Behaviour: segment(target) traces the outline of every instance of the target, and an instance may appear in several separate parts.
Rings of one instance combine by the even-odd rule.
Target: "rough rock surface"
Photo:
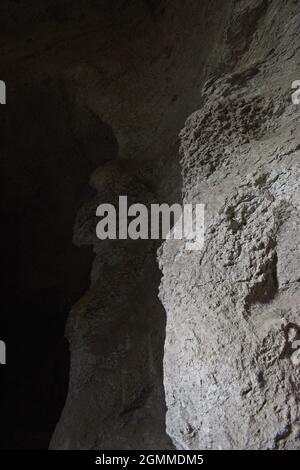
[[[152,191],[147,187],[145,175],[148,169],[132,169],[130,162],[104,164],[91,175],[91,184],[98,193],[83,206],[78,215],[74,231],[74,241],[76,245],[93,245],[95,254],[91,275],[91,287],[73,308],[68,319],[67,336],[70,346],[71,366],[68,398],[60,421],[52,438],[51,447],[58,449],[165,449],[173,447],[165,431],[165,402],[162,381],[162,348],[165,332],[165,317],[156,292],[160,277],[155,255],[158,244],[147,240],[97,240],[95,228],[97,221],[95,215],[97,206],[103,201],[111,203],[117,208],[119,195],[128,195],[128,205],[135,203],[149,204],[155,201]]]
[[[156,295],[161,276],[156,263],[157,244],[132,241],[99,243],[95,238],[95,207],[102,202],[117,202],[119,194],[127,194],[132,202],[175,202],[181,190],[176,137],[187,116],[196,109],[181,134],[183,202],[206,203],[206,243],[202,252],[186,252],[181,242],[168,242],[161,248],[159,260],[163,276],[159,293],[167,314],[164,368],[167,408],[167,431],[177,448],[298,448],[299,349],[293,345],[300,339],[299,300],[299,124],[300,108],[291,104],[291,82],[299,78],[299,1],[287,0],[190,0],[184,9],[182,0],[108,0],[97,2],[71,0],[20,3],[3,0],[0,6],[2,78],[8,83],[9,99],[4,111],[10,113],[9,125],[21,138],[14,143],[14,132],[1,141],[4,192],[11,195],[9,187],[18,188],[18,197],[12,201],[2,196],[6,225],[15,236],[4,234],[5,262],[15,274],[3,269],[5,298],[16,299],[14,314],[8,309],[9,328],[14,335],[15,324],[21,322],[38,340],[40,356],[32,346],[32,360],[19,377],[11,376],[11,390],[3,387],[1,437],[8,435],[12,447],[38,448],[46,446],[65,394],[66,364],[62,366],[61,355],[65,312],[52,292],[36,296],[36,285],[47,285],[53,279],[66,308],[81,296],[86,285],[90,259],[80,247],[93,246],[95,254],[88,290],[71,311],[66,331],[72,356],[67,402],[51,442],[51,448],[67,449],[168,448],[170,444],[165,432],[165,405],[162,377],[163,344],[165,335],[164,311]],[[71,232],[77,208],[88,196],[87,178],[97,165],[103,165],[90,176],[95,196],[84,204],[75,223],[74,240],[78,250],[71,244]],[[24,300],[29,293],[42,314],[23,316]],[[20,352],[28,346],[27,330],[19,329]],[[23,201],[34,219],[28,231]],[[19,259],[26,267],[19,285]],[[37,236],[46,231],[53,241],[49,251],[49,238]],[[103,164],[115,157],[119,147],[118,163]],[[106,129],[112,132],[113,138],[107,140]],[[20,226],[22,231],[23,245],[19,245]],[[54,393],[60,398],[54,406]]]
[[[75,61],[68,48],[64,30],[59,29],[57,34],[64,45],[57,53],[64,64],[71,62],[66,72],[77,92],[77,98],[113,128],[119,144],[118,163],[100,167],[91,177],[91,184],[98,194],[80,210],[74,231],[74,241],[78,246],[93,245],[96,254],[91,273],[91,287],[70,312],[66,333],[70,345],[71,361],[69,391],[65,407],[52,439],[51,449],[88,449],[92,448],[115,449],[167,449],[172,445],[165,431],[165,405],[162,368],[165,331],[165,313],[157,295],[161,276],[156,259],[157,243],[134,241],[99,242],[95,236],[95,208],[102,202],[118,204],[118,195],[128,195],[133,202],[172,202],[180,197],[181,185],[178,161],[177,135],[186,117],[201,101],[200,91],[222,37],[224,20],[228,6],[217,1],[189,1],[189,8],[183,8],[181,0],[154,2],[136,0],[131,2],[114,1],[114,8],[103,10],[102,17],[85,22],[85,29],[93,32],[94,41],[87,50],[85,36],[72,37],[72,45],[77,44],[78,54]],[[214,16],[218,5],[219,14]],[[104,150],[99,146],[99,155]]]
[[[217,0],[189,0],[187,9],[181,0],[51,0],[23,2],[0,0],[1,80],[6,81],[8,94],[6,106],[0,106],[1,136],[1,213],[5,226],[2,232],[2,295],[5,311],[0,320],[1,337],[8,332],[7,342],[19,366],[7,368],[8,378],[0,386],[1,401],[0,448],[47,448],[66,396],[68,377],[68,351],[64,338],[65,318],[70,309],[88,287],[92,256],[90,243],[86,249],[72,245],[72,231],[78,207],[89,197],[88,179],[97,166],[115,157],[116,145],[119,149],[118,159],[134,161],[137,166],[146,160],[153,169],[142,177],[152,196],[155,192],[159,203],[179,199],[181,190],[177,136],[187,116],[201,104],[201,88],[219,53],[229,2]],[[85,374],[80,355],[85,358],[92,332],[84,336],[75,327],[87,329],[86,320],[81,319],[77,305],[73,310],[67,328],[73,357],[67,406],[56,430],[51,446],[85,448],[95,445],[136,447],[169,445],[165,435],[165,409],[162,384],[162,361],[165,326],[165,313],[157,298],[160,275],[156,262],[156,246],[139,247],[135,241],[132,247],[115,243],[104,260],[114,260],[116,273],[112,273],[111,284],[115,286],[115,303],[108,301],[105,313],[115,327],[124,326],[126,314],[138,337],[134,340],[134,332],[128,333],[132,341],[132,356],[128,354],[125,370],[137,369],[133,385],[119,382],[119,375],[97,373],[94,381],[88,382],[97,403],[84,409],[74,397],[79,389],[83,398]],[[149,317],[142,328],[134,326],[133,316],[139,322],[138,313],[132,313],[130,295],[140,293],[141,319],[145,319],[142,284],[149,287]],[[145,266],[136,282],[126,279],[127,263],[142,265],[143,250],[151,252],[152,259],[147,276]],[[103,274],[104,286],[98,281],[100,292],[107,296],[109,274],[104,276],[105,267],[97,255],[92,272],[92,281]],[[146,405],[135,412],[136,424],[132,432],[122,427],[134,408],[143,402],[150,383],[153,388]],[[136,360],[142,349],[140,342],[157,329],[157,336],[150,349],[145,342],[142,357],[146,365],[141,371]],[[103,309],[96,304],[90,324],[95,334],[103,334],[100,320],[99,333],[95,326],[97,315],[102,319]],[[121,334],[119,344],[114,337],[104,358],[123,349],[124,340]],[[114,312],[119,291],[124,303],[123,320]],[[114,397],[128,389],[113,413],[115,402],[108,399],[110,389]],[[82,313],[92,306],[81,307],[95,295],[88,292],[80,304]],[[99,191],[101,202],[116,196],[103,190]],[[27,368],[20,360],[30,346]],[[152,349],[156,352],[154,372],[150,369]],[[95,363],[104,351],[95,351],[93,357]],[[113,142],[107,137],[106,128],[112,132]],[[134,404],[139,391],[144,398]],[[106,429],[107,415],[112,418]],[[99,408],[106,402],[102,415]],[[102,431],[107,437],[99,437]]]
[[[181,158],[184,202],[206,204],[206,236],[203,250],[190,252],[184,250],[184,242],[167,241],[159,251],[159,261],[163,275],[159,295],[167,311],[167,326],[164,361],[164,378],[167,406],[167,431],[178,449],[300,449],[299,395],[300,397],[299,356],[300,322],[299,219],[300,201],[300,106],[292,105],[290,84],[299,77],[300,51],[300,10],[298,2],[261,1],[234,1],[227,34],[227,53],[222,74],[206,83],[203,90],[204,106],[188,119],[181,135]]]

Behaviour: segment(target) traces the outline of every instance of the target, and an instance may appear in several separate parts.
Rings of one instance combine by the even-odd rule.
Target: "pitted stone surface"
[[[255,18],[256,30],[240,30],[238,36],[244,36],[243,49],[238,57],[235,35],[229,35],[227,72],[221,77],[209,81],[203,88],[204,106],[188,119],[181,135],[181,158],[184,202],[206,204],[206,236],[203,251],[187,253],[180,242],[167,241],[158,253],[163,276],[159,294],[167,313],[167,330],[164,361],[164,380],[167,404],[167,430],[175,445],[181,449],[300,449],[299,398],[300,389],[299,370],[299,344],[295,340],[299,335],[300,317],[299,252],[300,178],[300,108],[291,103],[291,83],[297,76],[295,64],[299,62],[299,8],[270,2],[234,2],[236,6],[232,13],[231,30],[246,21],[247,16]],[[269,42],[267,24],[272,25],[271,36],[276,32],[277,40],[269,54],[256,58],[262,43]],[[285,16],[288,27],[284,27],[279,18]]]

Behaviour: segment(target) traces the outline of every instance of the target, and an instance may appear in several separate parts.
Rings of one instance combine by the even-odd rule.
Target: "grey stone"
[[[299,151],[300,147],[300,108],[291,103],[291,82],[297,78],[300,57],[299,6],[294,2],[244,2],[234,2],[227,34],[228,59],[225,73],[209,80],[203,89],[204,105],[187,120],[181,135],[181,163],[183,178],[183,201],[191,203],[204,203],[206,207],[206,236],[203,251],[185,252],[181,242],[167,241],[159,251],[159,262],[163,275],[160,288],[160,297],[167,313],[167,325],[164,362],[164,381],[167,405],[167,431],[177,449],[299,449],[299,391],[299,345],[293,341],[300,339],[299,231],[300,173]]]

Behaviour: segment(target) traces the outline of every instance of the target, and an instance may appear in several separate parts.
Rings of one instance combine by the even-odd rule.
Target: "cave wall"
[[[134,196],[149,194],[160,202],[180,200],[181,178],[177,155],[177,135],[187,115],[200,105],[203,80],[213,68],[223,32],[223,18],[229,13],[225,2],[190,0],[189,8],[183,9],[181,1],[114,0],[88,1],[50,0],[25,3],[2,0],[0,7],[1,78],[7,84],[7,105],[1,108],[1,177],[2,189],[1,214],[6,225],[1,235],[3,247],[2,294],[5,306],[0,328],[10,346],[10,367],[1,372],[1,445],[5,448],[46,448],[66,397],[69,368],[69,353],[64,334],[67,313],[87,289],[83,302],[93,302],[93,295],[99,296],[93,283],[100,272],[104,275],[106,265],[97,254],[94,263],[92,249],[99,251],[93,240],[77,243],[77,227],[71,239],[78,208],[97,194],[97,202],[115,198],[117,188],[108,193],[105,189],[111,178],[104,182],[101,190],[89,185],[89,177],[96,167],[116,158],[123,161],[126,175],[128,163],[144,188]],[[140,353],[145,365],[135,380],[125,396],[116,409],[113,423],[102,440],[96,419],[93,429],[85,439],[64,421],[64,416],[77,427],[81,408],[73,397],[73,387],[80,387],[85,379],[79,362],[91,340],[92,332],[84,340],[72,325],[72,320],[82,328],[86,320],[78,321],[79,311],[75,305],[70,316],[67,331],[71,352],[70,386],[66,407],[52,442],[53,447],[81,447],[104,444],[108,446],[170,446],[165,433],[165,407],[162,380],[162,362],[165,322],[163,309],[156,297],[160,276],[155,260],[156,245],[139,247],[138,254],[133,247],[108,247],[107,258],[115,259],[115,266],[127,269],[129,264],[143,265],[142,260],[150,258],[149,279],[144,272],[136,282],[142,293],[142,284],[148,285],[154,298],[139,304],[131,314],[132,283],[113,271],[111,284],[119,282],[124,302],[123,312],[115,319],[116,325],[124,325],[125,311],[141,325],[131,334],[132,350]],[[103,376],[104,390],[98,390],[100,404],[90,409],[82,426],[84,433],[90,416],[95,413],[100,424],[112,410],[122,387],[115,386],[114,399],[101,416],[103,403],[109,396],[111,371]],[[125,438],[124,431],[111,431],[126,421],[134,423],[138,419],[149,423],[149,435],[139,434],[139,425],[124,427],[131,437]],[[93,353],[95,364],[110,355],[103,348]],[[117,355],[123,347],[123,338],[113,340]],[[130,357],[127,367],[131,374],[138,361]],[[98,281],[102,295],[109,295],[109,288]],[[103,310],[98,306],[94,313],[95,323]],[[129,193],[132,180],[130,176],[123,190]],[[27,357],[28,367],[23,367],[19,357]],[[107,316],[116,307],[108,301]],[[142,338],[148,338],[149,346],[142,348]]]
[[[22,3],[3,0],[0,6],[1,77],[7,84],[7,105],[1,108],[1,212],[6,228],[2,232],[3,259],[2,286],[5,308],[1,327],[15,347],[14,369],[6,369],[1,395],[1,446],[16,448],[44,448],[49,445],[54,449],[137,449],[262,448],[298,448],[298,353],[293,344],[299,337],[298,283],[299,157],[298,108],[291,104],[291,84],[299,69],[299,7],[295,1],[259,0],[158,0],[51,1]],[[95,208],[102,202],[116,203],[119,194],[127,194],[132,202],[197,202],[206,204],[206,242],[203,251],[188,253],[181,242],[167,241],[159,251],[159,273],[156,242],[117,241],[99,242],[95,237]],[[17,359],[29,352],[27,369]],[[160,302],[156,296],[160,282]]]
[[[74,228],[74,242],[79,245],[93,245],[95,256],[91,273],[91,286],[70,312],[66,332],[70,344],[71,360],[69,391],[65,407],[51,441],[52,449],[165,449],[173,447],[165,431],[165,404],[162,367],[165,332],[165,314],[157,298],[160,275],[156,259],[157,243],[150,242],[122,241],[103,243],[96,239],[95,209],[102,201],[117,204],[119,195],[128,195],[131,202],[173,202],[181,199],[181,179],[177,158],[177,135],[184,117],[195,107],[195,100],[201,101],[200,87],[213,65],[214,48],[222,38],[221,17],[214,19],[212,2],[190,2],[190,8],[183,13],[180,2],[161,2],[160,8],[155,8],[137,28],[134,36],[127,38],[126,49],[114,40],[110,43],[109,56],[102,58],[101,67],[109,67],[113,72],[112,82],[103,82],[105,74],[95,63],[76,67],[76,80],[84,84],[91,81],[91,74],[97,79],[98,90],[96,86],[79,92],[79,96],[96,114],[104,115],[115,131],[119,145],[119,159],[116,163],[101,167],[91,176],[90,184],[97,192],[96,196],[83,205]],[[149,35],[145,35],[144,28],[149,28]]]
[[[167,407],[167,431],[177,449],[299,449],[299,346],[297,342],[300,336],[299,285],[299,215],[300,187],[299,182],[300,108],[292,103],[292,82],[299,76],[300,44],[300,10],[298,2],[234,1],[226,35],[227,52],[223,70],[203,86],[204,105],[189,117],[180,135],[181,145],[180,149],[184,202],[206,204],[205,219],[206,235],[203,250],[187,252],[183,242],[167,241],[158,254],[163,276],[160,289],[160,297],[167,313],[167,325],[164,362],[164,379]]]
[[[70,312],[66,332],[70,344],[71,362],[69,389],[67,401],[51,442],[51,449],[167,449],[173,447],[165,432],[165,403],[162,376],[163,346],[165,334],[165,316],[157,295],[160,276],[155,254],[158,247],[158,242],[147,240],[99,240],[96,236],[96,207],[104,201],[118,207],[119,195],[128,195],[128,205],[136,203],[150,204],[156,200],[144,179],[144,169],[138,170],[123,160],[121,164],[117,162],[101,166],[91,175],[91,184],[98,193],[84,204],[78,214],[74,230],[74,241],[77,246],[93,245],[95,256],[91,273],[91,286]]]

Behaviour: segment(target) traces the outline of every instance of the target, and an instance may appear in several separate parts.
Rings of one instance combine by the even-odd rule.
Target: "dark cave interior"
[[[1,217],[2,221],[1,242],[3,249],[1,259],[1,284],[3,303],[0,327],[2,335],[9,345],[8,358],[10,366],[1,371],[1,396],[0,405],[1,425],[0,448],[47,448],[55,425],[58,420],[67,392],[69,368],[69,354],[67,341],[63,338],[67,313],[89,285],[89,273],[93,255],[89,248],[77,248],[72,243],[72,234],[75,217],[81,203],[93,191],[88,186],[88,179],[92,170],[100,164],[117,157],[118,145],[113,132],[91,112],[77,105],[65,83],[58,81],[46,81],[39,85],[20,87],[10,98],[10,102],[5,108],[1,108],[1,128],[5,130],[0,144],[1,152]]]

